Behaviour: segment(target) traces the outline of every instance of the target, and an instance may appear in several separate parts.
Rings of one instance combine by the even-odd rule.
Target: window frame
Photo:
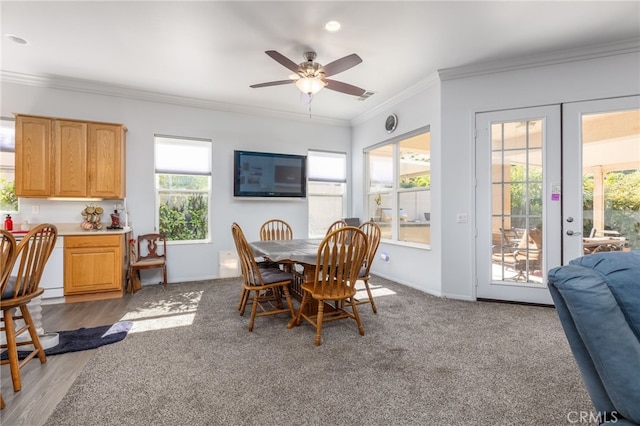
[[[212,190],[213,184],[212,180],[213,168],[212,156],[213,150],[213,142],[211,139],[154,134],[154,174],[155,186],[154,190],[155,194],[155,229],[160,233],[160,210],[162,194],[175,194],[187,196],[190,194],[202,194],[206,199],[206,236],[201,239],[179,239],[167,240],[167,244],[172,245],[210,243],[212,226],[211,211]],[[175,169],[165,164],[159,164],[160,160],[158,150],[160,146],[177,146],[182,143],[187,144],[191,143],[193,147],[206,147],[207,156],[204,160],[208,165],[199,164],[200,170],[190,170],[188,165],[182,163]],[[203,189],[169,188],[160,188],[160,175],[181,177],[192,176],[206,177],[207,188]]]
[[[327,219],[327,226],[336,220],[347,216],[347,206],[348,188],[347,184],[348,168],[348,153],[336,151],[314,150],[309,149],[307,153],[308,168],[307,187],[307,206],[310,205],[311,199],[316,198],[327,198],[325,197],[337,198],[340,194],[341,202],[341,216],[337,218],[333,218]],[[330,157],[340,157],[344,165],[343,169],[338,173],[322,173],[314,176],[314,169],[312,164],[314,153],[319,157],[325,156]],[[340,185],[342,194],[320,193],[314,190],[314,186],[321,185],[333,186]],[[322,234],[312,232],[312,224],[311,215],[313,209],[308,208],[308,238],[324,237],[324,231]],[[326,167],[323,171],[334,171],[335,167]]]
[[[13,173],[14,196],[15,198],[15,121],[16,121],[14,117],[8,117],[0,116],[0,127],[9,129],[12,128],[13,132],[12,136],[13,140],[13,144],[6,147],[4,145],[0,145],[0,151],[2,154],[2,159],[0,163],[0,172],[6,170],[9,174]],[[0,212],[2,215],[9,214],[15,215],[19,214],[20,204],[20,199],[16,196],[16,210],[4,210],[0,207]],[[11,155],[13,160],[8,162],[4,168],[2,163]],[[1,178],[3,173],[0,173],[0,178]],[[11,183],[10,179],[7,183]]]
[[[414,137],[429,133],[429,139],[431,135],[431,126],[427,125],[413,131],[405,133],[363,149],[364,165],[364,205],[367,216],[374,220],[382,221],[381,217],[377,217],[376,210],[380,210],[380,207],[373,207],[372,205],[378,196],[386,198],[391,204],[390,208],[384,208],[385,212],[380,214],[387,215],[386,210],[390,210],[390,220],[391,234],[389,238],[383,235],[382,240],[388,243],[423,248],[431,248],[431,236],[428,237],[428,243],[400,239],[401,217],[400,198],[402,194],[408,194],[416,192],[427,192],[429,198],[427,202],[431,205],[430,191],[431,187],[431,171],[429,171],[429,186],[423,187],[419,186],[402,188],[400,184],[400,155],[402,142]],[[383,147],[391,147],[391,173],[392,181],[389,188],[380,188],[372,191],[369,153]],[[429,154],[433,150],[429,144]],[[429,219],[429,229],[432,221]],[[433,207],[429,207],[430,214]]]

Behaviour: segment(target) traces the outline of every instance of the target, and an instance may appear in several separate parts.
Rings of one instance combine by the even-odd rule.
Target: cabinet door
[[[87,177],[87,123],[75,121],[54,120],[54,155],[55,159],[54,166],[55,181],[54,188],[54,196],[67,197],[86,197],[88,192]]]
[[[50,167],[51,161],[51,143],[52,121],[45,118],[22,116],[17,116],[15,132],[15,173],[16,195],[27,197],[47,197],[51,195],[51,186],[52,172]]]
[[[120,125],[115,125],[99,123],[89,123],[89,196],[107,198],[125,198],[125,185],[124,176],[125,164],[124,141],[124,127]]]
[[[115,236],[85,237],[66,236],[65,240],[64,261],[64,295],[71,295],[122,290],[122,235],[113,235]]]

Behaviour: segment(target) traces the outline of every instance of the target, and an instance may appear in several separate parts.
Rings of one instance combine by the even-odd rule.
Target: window
[[[417,134],[377,146],[366,151],[368,216],[380,225],[383,239],[430,245],[430,235],[431,204],[430,195],[430,133],[428,129]]]
[[[308,191],[309,238],[323,237],[331,223],[345,216],[346,178],[347,174],[346,159],[346,153],[316,151],[309,151],[307,158],[308,164]]]
[[[15,120],[11,118],[0,118],[0,211],[6,212],[18,212],[18,199],[15,194]]]
[[[208,140],[155,135],[155,157],[156,201],[158,216],[157,229],[166,235],[168,241],[205,241],[209,239],[209,203],[211,191],[211,174],[212,142]]]

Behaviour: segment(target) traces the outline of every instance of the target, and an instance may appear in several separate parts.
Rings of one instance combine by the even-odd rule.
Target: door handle
[[[579,236],[583,234],[580,232],[575,232],[572,230],[567,230],[566,233],[568,236]]]

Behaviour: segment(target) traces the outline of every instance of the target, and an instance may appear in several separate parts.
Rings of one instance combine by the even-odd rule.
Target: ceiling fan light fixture
[[[304,77],[299,79],[295,82],[298,89],[302,92],[308,94],[315,94],[324,88],[326,84],[321,79],[317,78]]]

